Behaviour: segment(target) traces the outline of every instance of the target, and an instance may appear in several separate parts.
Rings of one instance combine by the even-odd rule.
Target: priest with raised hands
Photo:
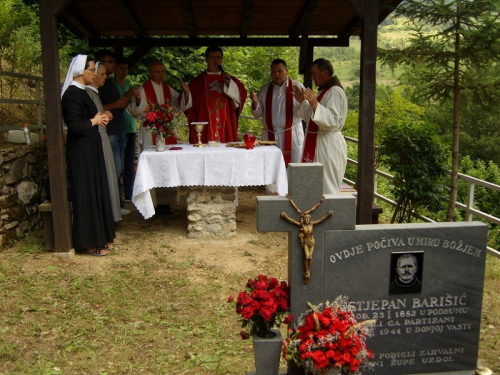
[[[193,80],[189,85],[193,100],[193,104],[191,109],[187,113],[188,120],[190,124],[189,129],[189,141],[193,144],[198,143],[198,138],[192,122],[208,122],[201,134],[201,142],[206,143],[209,141],[217,141],[221,143],[233,142],[238,141],[238,118],[241,113],[247,94],[245,87],[237,78],[224,71],[223,64],[223,52],[221,48],[217,46],[209,46],[205,52],[205,60],[207,64],[207,69],[196,77]]]
[[[271,82],[262,86],[257,95],[251,90],[250,95],[252,103],[252,113],[255,118],[262,118],[263,125],[262,140],[276,141],[283,154],[286,166],[291,162],[296,163],[300,163],[301,161],[304,136],[301,118],[297,114],[300,104],[294,97],[293,90],[293,86],[303,89],[303,85],[297,81],[291,80],[288,76],[288,70],[286,62],[281,59],[274,59],[271,64]]]
[[[324,168],[323,190],[324,194],[339,194],[341,189],[343,179],[347,163],[347,144],[341,132],[346,120],[348,105],[346,96],[337,76],[333,75],[334,71],[331,62],[323,57],[314,61],[311,66],[311,77],[319,91],[318,95],[310,88],[303,89],[294,85],[294,96],[301,103],[298,114],[303,120],[308,121],[302,159],[302,163],[317,162],[323,164]]]
[[[147,99],[148,106],[167,103],[184,111],[190,108],[192,102],[189,87],[180,78],[179,81],[182,88],[182,93],[177,92],[175,89],[165,83],[164,81],[166,73],[165,67],[163,63],[159,61],[154,61],[149,64],[148,71],[149,79],[139,88],[141,95]]]

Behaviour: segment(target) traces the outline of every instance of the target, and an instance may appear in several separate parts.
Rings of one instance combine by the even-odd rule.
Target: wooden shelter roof
[[[145,38],[158,37],[169,37],[167,43],[162,39],[149,41],[156,45],[206,45],[205,37],[229,37],[227,45],[299,45],[299,37],[320,38],[315,45],[348,45],[348,38],[353,35],[360,35],[364,10],[364,0],[174,0],[58,0],[56,13],[61,21],[80,38],[89,40],[90,45],[99,46],[109,45],[109,37],[119,37],[113,44],[118,45],[140,46]],[[379,0],[378,23],[382,22],[402,0]],[[277,38],[266,41],[263,36]]]

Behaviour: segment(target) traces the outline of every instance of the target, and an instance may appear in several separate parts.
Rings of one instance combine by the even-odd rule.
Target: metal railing
[[[459,173],[458,175],[458,179],[467,182],[467,200],[466,205],[460,202],[456,202],[455,207],[460,210],[464,211],[466,215],[466,221],[473,221],[473,215],[490,223],[500,225],[500,218],[494,216],[474,208],[474,200],[475,186],[481,186],[487,189],[500,192],[500,186],[486,181],[475,178],[465,174]],[[377,190],[377,182],[378,176],[392,181],[394,176],[377,168],[375,171],[374,196],[374,203],[377,203],[377,198],[393,206],[397,206],[397,203],[389,198],[381,194]],[[487,246],[487,251],[491,254],[499,258],[500,258],[500,251]],[[422,221],[434,223],[435,221],[427,217],[420,215],[415,215]],[[354,138],[345,136],[346,141],[351,143],[358,144],[358,140]],[[348,157],[348,163],[353,165],[358,166],[358,161]],[[344,178],[344,181],[354,188],[356,182]],[[445,198],[440,198],[444,202],[449,203],[449,200]],[[451,171],[447,170],[446,173],[451,176]]]
[[[43,81],[42,77],[28,75],[22,74],[3,71],[0,71],[0,76],[12,77],[22,79],[27,79],[35,81],[35,100],[9,99],[0,98],[0,104],[11,104],[32,105],[36,105],[36,124],[28,124],[30,130],[40,130],[39,139],[38,137],[39,142],[43,142],[43,134],[45,127],[43,124],[43,112],[44,102],[43,98],[41,85]],[[17,126],[1,126],[0,131],[4,132],[8,132],[10,130],[23,130],[23,125]]]

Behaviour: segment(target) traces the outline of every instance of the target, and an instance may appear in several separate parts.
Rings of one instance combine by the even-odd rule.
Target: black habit
[[[92,126],[91,119],[97,114],[98,110],[85,89],[81,89],[74,85],[69,85],[62,98],[62,105],[63,117],[68,129],[66,148],[66,155],[72,207],[73,229],[73,245],[75,249],[82,250],[92,246],[103,247],[114,240],[115,236],[114,224],[101,139],[97,126]]]

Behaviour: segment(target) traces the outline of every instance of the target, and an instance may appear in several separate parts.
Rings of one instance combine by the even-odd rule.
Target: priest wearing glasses
[[[223,64],[223,52],[221,48],[217,46],[209,46],[205,52],[205,60],[207,64],[207,69],[192,80],[189,86],[193,101],[192,108],[187,111],[187,115],[189,123],[196,122],[206,122],[209,124],[203,128],[201,140],[205,144],[209,141],[217,141],[221,143],[233,142],[238,141],[238,118],[241,113],[247,94],[245,87],[237,78],[224,71]],[[189,139],[190,143],[194,144],[198,142],[197,134],[193,125],[189,125]]]

